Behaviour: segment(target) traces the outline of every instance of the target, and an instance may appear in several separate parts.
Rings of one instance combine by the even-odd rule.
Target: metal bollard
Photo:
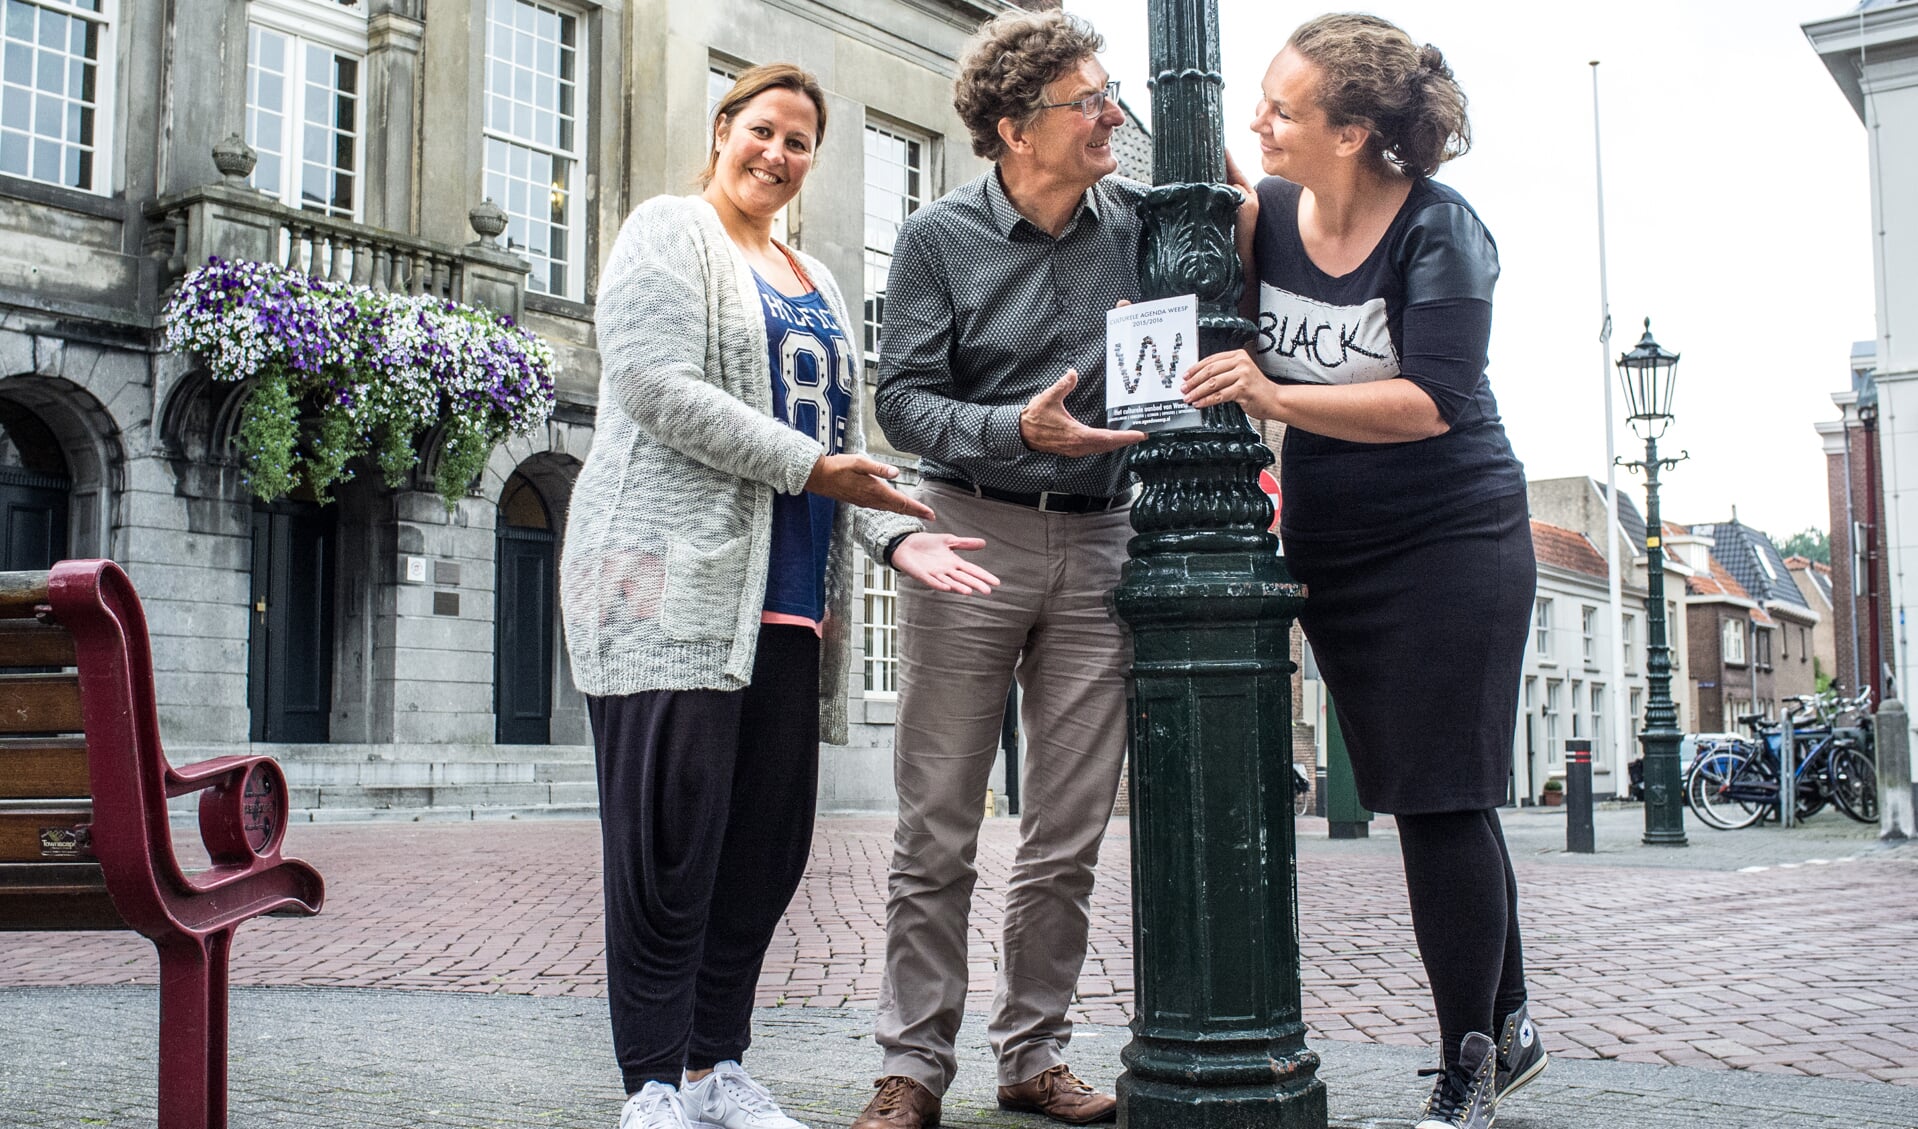
[[[1566,742],[1565,806],[1567,815],[1566,850],[1573,853],[1595,853],[1595,842],[1592,767],[1592,742],[1588,739],[1571,739]]]
[[[1902,702],[1893,696],[1882,703],[1873,720],[1875,754],[1879,788],[1881,840],[1902,840],[1918,835],[1918,827],[1914,827],[1914,810],[1918,808],[1918,786],[1912,783],[1909,717]]]
[[[1369,837],[1369,826],[1372,816],[1359,802],[1351,763],[1335,708],[1328,697],[1326,713],[1327,735],[1327,770],[1325,788],[1329,839],[1353,839]]]

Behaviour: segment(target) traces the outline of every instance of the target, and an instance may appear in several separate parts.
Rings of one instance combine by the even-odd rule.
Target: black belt
[[[925,480],[958,489],[982,498],[1014,504],[1047,512],[1081,514],[1107,511],[1130,503],[1134,497],[1129,490],[1113,496],[1094,496],[1047,491],[1032,493],[1002,490],[978,485],[961,479],[926,474]]]

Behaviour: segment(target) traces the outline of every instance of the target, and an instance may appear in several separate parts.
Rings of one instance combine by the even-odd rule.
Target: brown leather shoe
[[[1016,1085],[1000,1085],[997,1091],[998,1106],[1003,1110],[1040,1113],[1064,1124],[1082,1125],[1116,1120],[1116,1097],[1100,1093],[1074,1075],[1066,1065],[1058,1064]]]
[[[874,1081],[877,1091],[850,1129],[934,1129],[941,1123],[941,1099],[915,1080],[901,1075],[889,1075]]]

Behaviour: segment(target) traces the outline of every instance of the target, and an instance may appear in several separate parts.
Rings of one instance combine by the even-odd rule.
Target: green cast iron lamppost
[[[1133,450],[1132,464],[1145,486],[1131,513],[1136,534],[1113,607],[1132,628],[1135,643],[1130,730],[1136,1013],[1117,1088],[1120,1125],[1129,1129],[1325,1129],[1328,1113],[1316,1055],[1305,1047],[1299,972],[1290,726],[1290,631],[1305,595],[1276,554],[1271,505],[1256,476],[1273,459],[1234,404],[1206,409],[1201,426],[1155,436]],[[1147,298],[1197,294],[1202,355],[1239,347],[1255,329],[1236,312],[1244,278],[1231,233],[1239,196],[1224,180],[1216,0],[1149,0],[1155,187],[1143,204],[1142,291]]]
[[[1689,455],[1683,452],[1675,458],[1660,458],[1656,444],[1673,418],[1672,407],[1678,354],[1666,352],[1651,336],[1648,317],[1640,343],[1618,359],[1617,367],[1629,401],[1631,427],[1647,444],[1643,461],[1618,460],[1620,465],[1645,472],[1647,483],[1646,541],[1648,573],[1648,704],[1640,740],[1644,751],[1645,827],[1643,842],[1649,845],[1688,846],[1683,823],[1682,780],[1676,712],[1670,692],[1671,666],[1667,632],[1658,470],[1674,468]]]

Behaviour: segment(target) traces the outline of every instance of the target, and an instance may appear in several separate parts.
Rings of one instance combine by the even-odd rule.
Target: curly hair
[[[1295,29],[1286,44],[1322,71],[1318,101],[1333,129],[1354,124],[1370,129],[1372,150],[1414,176],[1430,177],[1445,162],[1467,153],[1471,143],[1465,96],[1439,49],[1429,44],[1420,47],[1404,31],[1386,20],[1366,14],[1344,13],[1319,16]]]
[[[816,112],[815,149],[824,141],[827,121],[826,95],[812,72],[792,64],[775,63],[750,67],[739,74],[733,85],[716,105],[709,125],[705,166],[697,180],[702,189],[710,183],[716,173],[717,153],[716,139],[722,123],[728,123],[759,95],[771,89],[786,89],[805,96],[813,103]]]
[[[974,154],[983,159],[998,160],[1007,149],[997,130],[1000,120],[1010,118],[1022,126],[1029,125],[1045,100],[1045,87],[1105,48],[1104,39],[1085,20],[1060,10],[1003,13],[984,24],[963,50],[954,87],[954,108],[970,132]]]

